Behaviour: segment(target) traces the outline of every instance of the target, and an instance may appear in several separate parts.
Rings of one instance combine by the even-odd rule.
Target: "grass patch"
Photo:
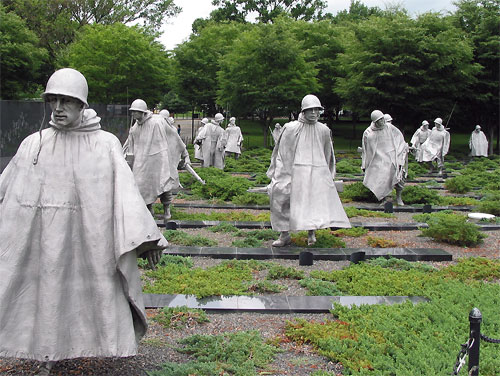
[[[158,323],[162,326],[166,328],[179,328],[192,327],[199,323],[209,322],[208,316],[206,314],[202,309],[192,309],[185,306],[172,308],[168,307],[163,308],[157,315],[152,318],[152,320]]]
[[[346,214],[349,218],[360,216],[361,217],[373,217],[390,218],[394,218],[395,216],[394,214],[382,212],[383,211],[375,211],[363,209],[358,209],[352,206],[347,206],[349,207],[344,207]]]
[[[186,246],[195,246],[208,247],[215,246],[218,244],[216,241],[203,237],[199,235],[191,235],[183,231],[179,230],[166,230],[163,234],[168,241],[173,244],[181,245]]]

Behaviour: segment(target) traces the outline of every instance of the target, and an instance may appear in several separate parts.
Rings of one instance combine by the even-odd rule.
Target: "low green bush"
[[[203,237],[199,235],[191,235],[183,231],[177,230],[166,230],[163,234],[168,241],[173,244],[181,245],[186,246],[199,246],[206,247],[215,246],[218,244],[216,241]]]
[[[311,246],[307,244],[308,235],[308,231],[302,231],[295,233],[291,234],[292,243],[300,247],[313,248],[345,248],[346,245],[345,242],[338,237],[333,234],[329,229],[316,230],[316,243]]]
[[[360,167],[361,165],[361,160],[351,159],[342,159],[336,163],[336,173],[341,174],[358,174],[362,173],[362,171]]]
[[[367,238],[367,243],[370,247],[377,248],[392,248],[397,247],[397,243],[391,240],[383,238],[383,237],[370,236],[368,237]]]
[[[299,281],[300,285],[308,290],[306,295],[311,296],[338,296],[343,295],[341,291],[337,288],[335,283],[329,281],[325,281],[320,279],[307,277]]]
[[[292,267],[287,267],[277,264],[275,264],[269,268],[267,279],[300,279],[304,278],[304,272],[296,269]]]
[[[340,197],[344,202],[350,201],[373,202],[378,202],[378,200],[374,194],[370,190],[364,186],[362,182],[357,182],[350,184],[345,184],[343,192],[338,193]]]
[[[269,205],[269,196],[265,194],[249,192],[244,192],[246,193],[239,194],[233,197],[231,201],[235,204],[238,205]]]
[[[247,287],[248,291],[260,294],[271,293],[277,293],[282,292],[282,291],[287,289],[287,287],[282,285],[270,282],[265,280],[266,281],[251,282]]]
[[[171,362],[162,364],[162,370],[148,372],[148,376],[188,376],[192,375],[203,376],[228,375],[243,376],[251,376],[261,374],[260,370],[265,370],[280,350],[275,346],[265,343],[258,331],[244,331],[240,332],[226,333],[219,335],[194,335],[178,341],[181,346],[175,350],[179,352],[188,354],[197,360],[183,364]]]
[[[268,185],[270,182],[270,180],[265,173],[257,173],[255,177],[255,183],[261,185]]]
[[[402,199],[404,203],[409,205],[416,204],[427,204],[436,205],[440,203],[440,197],[438,193],[434,190],[424,187],[416,185],[411,185],[404,188],[402,192]]]
[[[354,227],[352,228],[340,229],[333,231],[333,234],[343,237],[359,237],[364,235],[369,232],[366,228],[360,227]]]
[[[496,216],[500,216],[500,191],[495,192],[488,192],[479,202],[477,207],[480,212],[492,214]]]
[[[364,217],[373,217],[390,218],[394,218],[395,216],[394,214],[382,212],[383,211],[375,211],[363,209],[357,209],[356,207],[350,206],[345,206],[344,209],[348,218],[357,217],[357,216]]]
[[[197,212],[199,213],[189,213],[181,209],[179,209],[174,206],[171,210],[172,215],[172,219],[178,220],[199,221],[222,221],[226,222],[231,221],[245,221],[270,222],[270,212],[263,211],[263,212],[257,215],[244,211],[233,211],[227,212],[217,211],[213,211],[209,213]]]
[[[470,191],[474,188],[473,180],[469,177],[471,176],[464,175],[460,175],[455,177],[447,179],[445,182],[445,186],[448,191],[455,193],[466,193]]]
[[[162,326],[168,328],[177,328],[190,327],[200,323],[209,322],[208,316],[206,314],[202,309],[192,309],[185,306],[172,308],[168,307],[164,307],[157,315],[152,318],[153,321],[158,322]]]
[[[408,170],[409,174],[410,172],[416,176],[424,175],[424,174],[428,173],[428,168],[423,164],[414,162],[410,162],[408,165]],[[413,180],[409,178],[407,178],[410,180]]]
[[[439,212],[437,213],[431,213],[426,221],[429,227],[421,229],[422,235],[433,238],[435,240],[451,244],[463,246],[475,246],[481,243],[483,239],[487,237],[485,234],[481,232],[476,224],[468,222],[466,216]]]
[[[231,245],[234,247],[243,248],[256,248],[261,247],[263,243],[262,240],[258,239],[254,237],[246,237],[242,239],[237,239],[233,241]]]
[[[227,233],[234,232],[238,232],[240,231],[238,228],[231,224],[226,222],[222,222],[218,224],[219,225],[209,227],[206,229],[212,232],[220,232]]]
[[[444,196],[440,196],[440,200],[439,205],[448,206],[472,206],[476,205],[480,202],[474,198],[466,197]]]

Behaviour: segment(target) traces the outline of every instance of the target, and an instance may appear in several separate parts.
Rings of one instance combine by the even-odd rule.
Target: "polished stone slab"
[[[406,296],[297,296],[275,295],[241,296],[222,296],[203,298],[198,299],[194,296],[182,295],[143,294],[145,307],[148,308],[161,308],[165,307],[176,308],[186,306],[193,309],[202,309],[206,311],[223,312],[251,312],[274,313],[327,313],[334,308],[334,303],[349,307],[363,305],[385,305],[400,304],[406,301],[410,301],[414,304],[429,302],[427,298],[415,296],[408,297]]]
[[[381,257],[392,257],[402,259],[409,261],[452,261],[452,255],[444,250],[435,248],[334,248],[311,248],[289,247],[253,248],[217,247],[192,247],[172,245],[164,250],[164,254],[188,256],[197,256],[227,259],[284,259],[299,260],[300,253],[304,251],[311,252],[315,260],[343,261],[350,260],[351,255],[356,252],[365,252],[365,259]]]

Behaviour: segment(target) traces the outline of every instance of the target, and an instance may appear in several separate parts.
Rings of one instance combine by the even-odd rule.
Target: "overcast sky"
[[[190,34],[193,21],[198,18],[207,18],[211,11],[215,9],[211,4],[212,0],[175,0],[175,4],[182,8],[182,12],[167,24],[163,26],[162,30],[164,33],[160,39],[161,43],[168,49],[172,49],[178,44],[186,40]],[[410,0],[392,1],[370,0],[362,0],[362,3],[370,7],[377,6],[382,9],[386,9],[386,5],[395,4],[400,4],[413,15],[430,11],[442,12],[450,11],[454,11],[453,0]],[[350,0],[327,0],[328,7],[325,11],[335,14],[339,11],[349,8]]]

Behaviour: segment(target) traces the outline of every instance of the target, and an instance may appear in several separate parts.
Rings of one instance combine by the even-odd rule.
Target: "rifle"
[[[446,123],[445,128],[448,129],[447,127],[453,113],[456,105],[458,103],[456,102],[455,102],[451,112],[448,117],[448,119]]]
[[[186,170],[197,180],[203,185],[205,185],[206,184],[204,180],[197,174],[191,166],[190,164],[186,164],[185,167]]]

